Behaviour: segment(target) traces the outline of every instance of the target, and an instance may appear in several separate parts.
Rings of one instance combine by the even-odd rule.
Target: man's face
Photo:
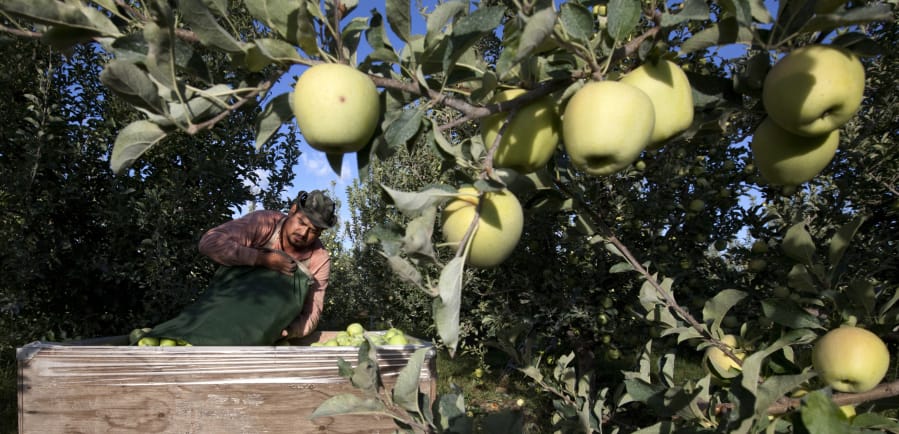
[[[293,246],[297,248],[303,248],[312,244],[320,235],[322,230],[314,226],[308,218],[304,215],[302,211],[297,211],[292,209],[285,222],[282,229],[286,240]]]

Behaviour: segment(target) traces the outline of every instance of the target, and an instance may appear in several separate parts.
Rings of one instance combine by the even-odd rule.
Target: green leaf
[[[435,185],[413,193],[395,190],[382,184],[382,188],[386,191],[391,198],[395,206],[403,213],[409,216],[418,216],[427,208],[450,197],[454,197],[456,192],[452,187],[439,185]]]
[[[783,299],[768,299],[762,301],[761,304],[764,315],[776,323],[790,328],[797,329],[817,328],[822,329],[824,328],[816,317],[802,309],[792,301]]]
[[[494,31],[501,23],[506,8],[499,6],[490,6],[476,9],[470,15],[464,16],[457,20],[454,24],[447,48],[445,52],[442,64],[444,73],[449,73],[454,66],[457,59],[468,49],[483,36]]]
[[[366,41],[374,52],[368,56],[376,60],[395,61],[397,57],[391,44],[384,25],[383,17],[377,9],[372,9],[371,13],[371,17],[368,23],[368,28],[365,32]]]
[[[388,261],[388,264],[393,272],[402,279],[415,285],[420,286],[422,282],[422,277],[420,272],[409,261],[402,257],[395,255],[389,256],[385,255]]]
[[[712,298],[706,301],[702,312],[703,318],[703,322],[707,324],[713,322],[712,330],[719,329],[721,322],[731,308],[749,295],[745,292],[734,289],[724,289],[717,294]]]
[[[422,348],[415,351],[408,361],[406,365],[401,371],[394,386],[392,393],[394,402],[409,412],[416,413],[420,412],[419,406],[419,402],[421,375],[421,369],[425,359],[431,350],[430,348]]]
[[[892,7],[887,3],[873,3],[869,5],[858,7],[854,7],[842,13],[836,13],[820,15],[815,15],[812,19],[807,21],[803,27],[798,31],[802,33],[808,33],[824,31],[881,21],[888,22],[893,21],[892,14]]]
[[[166,137],[167,133],[158,125],[152,122],[145,120],[140,120],[131,123],[121,130],[116,138],[110,160],[110,166],[114,173],[120,173],[150,148]]]
[[[767,24],[773,22],[773,18],[772,15],[766,6],[764,0],[750,0],[749,3],[751,17],[757,21],[761,23]]]
[[[863,279],[857,279],[850,282],[846,290],[847,295],[856,305],[863,307],[866,313],[872,313],[874,309],[876,301],[876,295],[874,285],[868,281]]]
[[[144,64],[151,76],[157,80],[161,85],[170,89],[175,89],[178,87],[174,69],[174,54],[173,45],[174,35],[172,27],[162,27],[154,22],[149,22],[144,25],[144,39],[146,40],[148,49],[144,60]]]
[[[388,23],[393,32],[404,42],[408,42],[410,37],[411,25],[411,6],[409,0],[386,0],[386,10]]]
[[[560,23],[567,34],[574,40],[582,44],[588,43],[593,38],[594,20],[592,13],[583,6],[577,3],[571,2],[566,2],[560,6]],[[552,32],[552,26],[548,30]]]
[[[159,96],[156,84],[150,79],[148,73],[132,63],[118,60],[111,60],[100,74],[100,81],[107,87],[130,104],[153,113],[163,113],[164,102]]]
[[[664,27],[671,27],[692,20],[705,20],[709,19],[710,11],[706,2],[702,0],[686,0],[683,4],[683,8],[675,14],[667,13],[663,13],[661,24]]]
[[[406,228],[406,232],[403,242],[403,248],[405,252],[411,256],[429,258],[436,262],[436,254],[432,242],[433,229],[436,218],[436,206],[431,206],[423,210],[419,216],[410,221]]]
[[[220,113],[226,110],[227,101],[230,97],[231,93],[231,89],[226,85],[220,84],[205,90],[200,94],[190,99],[186,105],[181,103],[175,102],[169,104],[169,118],[184,124],[189,122],[193,123],[207,119]]]
[[[715,46],[727,45],[737,43],[750,44],[753,40],[753,34],[750,28],[739,26],[735,18],[726,18],[702,30],[695,34],[681,45],[680,50],[681,55],[701,50]]]
[[[633,31],[639,22],[641,14],[641,2],[633,0],[611,0],[608,5],[608,18],[607,29],[611,37],[617,41],[623,41]]]
[[[302,58],[297,52],[294,46],[280,39],[264,38],[260,38],[253,41],[259,48],[261,53],[269,59],[290,65],[293,61],[301,60]]]
[[[779,399],[783,397],[788,393],[794,390],[807,381],[817,375],[813,370],[808,370],[800,374],[790,375],[773,375],[764,380],[759,386],[756,395],[757,400],[755,405],[757,417],[764,417],[767,413],[767,409]]]
[[[862,224],[865,220],[863,216],[858,216],[842,226],[834,235],[831,239],[829,245],[829,250],[828,254],[829,262],[832,266],[838,265],[849,246],[852,239]]]
[[[823,391],[817,390],[805,395],[802,399],[802,404],[800,408],[801,420],[808,432],[818,434],[841,434],[849,432],[850,426],[847,418]]]
[[[807,266],[799,264],[795,264],[788,273],[787,280],[788,278],[788,286],[802,292],[811,293],[817,293],[817,287],[812,277],[807,268]]]
[[[468,10],[468,6],[466,2],[458,1],[451,1],[440,4],[427,16],[426,29],[426,34],[424,44],[425,49],[432,47],[435,41],[441,39],[444,35],[443,31],[449,22]]]
[[[513,66],[528,56],[547,38],[552,34],[556,18],[556,13],[552,7],[548,7],[537,12],[529,18],[520,36],[516,54],[512,63],[506,67]],[[566,3],[562,5],[563,12],[567,8],[565,6],[571,3]]]
[[[439,296],[434,299],[434,318],[439,336],[447,347],[451,358],[454,354],[458,343],[461,300],[461,294],[463,282],[465,261],[465,257],[454,257],[441,271],[438,284]]]
[[[241,44],[218,23],[215,17],[201,0],[181,0],[179,4],[181,11],[181,15],[190,28],[197,36],[201,43],[207,46],[215,47],[230,53],[235,53],[243,51]]]
[[[376,393],[380,387],[379,380],[378,363],[374,360],[365,359],[359,361],[350,380],[354,387],[358,388],[364,392],[372,395]]]
[[[807,230],[804,221],[793,225],[788,229],[785,235],[782,247],[786,255],[792,259],[802,264],[811,265],[813,256],[815,252],[815,247],[814,242]]]
[[[81,29],[86,30],[99,36],[118,37],[122,35],[120,31],[105,14],[91,6],[81,2],[62,2],[55,0],[4,0],[0,6],[0,10],[12,15],[22,17],[35,22],[49,25]]]
[[[453,157],[457,161],[465,160],[461,145],[452,145],[449,141],[439,129],[440,125],[438,119],[428,119],[431,123],[431,128],[429,128],[429,133],[433,135],[434,141],[441,151]]]
[[[342,394],[330,398],[326,400],[313,411],[309,418],[312,419],[323,417],[330,417],[339,415],[356,414],[382,414],[388,417],[392,417],[382,402],[375,398],[362,398],[358,396],[350,394]]]
[[[255,145],[257,150],[261,149],[281,127],[285,123],[290,121],[294,116],[291,109],[290,100],[291,95],[288,91],[277,96],[270,101],[256,118],[256,132]]]
[[[853,428],[864,428],[881,430],[885,430],[889,432],[899,432],[899,423],[895,420],[877,413],[870,412],[858,414],[852,419],[851,424]]]
[[[426,108],[421,104],[416,107],[403,111],[400,117],[391,123],[387,128],[384,134],[385,139],[391,147],[396,147],[405,146],[412,138],[416,136],[422,125],[422,122]]]

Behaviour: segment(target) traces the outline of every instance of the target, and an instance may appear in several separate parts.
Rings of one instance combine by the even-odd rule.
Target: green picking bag
[[[217,270],[208,288],[195,302],[188,306],[177,316],[152,328],[145,336],[186,341],[192,345],[211,346],[233,346],[272,345],[281,338],[281,332],[299,315],[306,298],[310,279],[301,264],[292,276],[264,268],[243,266],[221,267]]]

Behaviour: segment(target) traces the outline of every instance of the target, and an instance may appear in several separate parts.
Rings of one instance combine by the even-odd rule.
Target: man
[[[313,332],[319,321],[330,273],[330,257],[319,238],[323,230],[336,225],[335,203],[319,189],[309,192],[301,191],[286,215],[278,211],[266,210],[256,211],[209,230],[202,237],[199,243],[199,251],[221,265],[230,266],[254,266],[263,267],[289,275],[295,272],[300,263],[309,271],[311,279],[303,309],[281,334],[285,338],[303,337]]]

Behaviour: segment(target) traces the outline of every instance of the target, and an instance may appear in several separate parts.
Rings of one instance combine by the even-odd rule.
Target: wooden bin
[[[217,347],[151,347],[96,345],[84,341],[74,344],[34,342],[17,349],[19,433],[306,433],[392,433],[397,428],[390,417],[371,415],[308,419],[312,412],[327,398],[344,393],[361,394],[338,374],[337,362],[339,357],[356,366],[358,347],[290,346]],[[412,338],[410,345],[390,345],[377,347],[378,362],[385,387],[390,388],[413,353],[423,347],[431,347],[420,374],[422,392],[434,399],[436,395],[436,351],[428,344]],[[319,332],[303,342],[326,341],[337,332]]]

